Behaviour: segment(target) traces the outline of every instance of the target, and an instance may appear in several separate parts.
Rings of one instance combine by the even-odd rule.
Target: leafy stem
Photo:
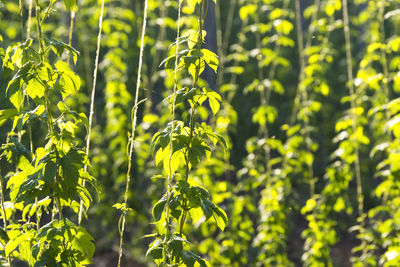
[[[175,127],[175,119],[176,99],[176,95],[178,84],[177,78],[178,68],[178,60],[180,41],[179,43],[180,33],[181,14],[182,0],[178,0],[179,4],[178,5],[177,33],[175,45],[176,49],[175,53],[174,72],[174,83],[172,101],[172,107],[171,112],[172,122],[171,120],[172,129],[169,142],[170,146],[170,152],[168,161],[169,163],[169,170],[167,182],[167,204],[165,210],[165,237],[162,244],[163,245],[162,256],[164,265],[167,263],[167,244],[168,238],[170,234],[170,227],[169,223],[170,209],[168,203],[170,202],[172,191],[172,182],[173,174],[171,166],[173,153],[173,130]]]
[[[0,200],[2,217],[3,221],[3,226],[5,230],[7,226],[7,221],[5,207],[4,203],[5,203],[4,195],[3,178],[0,171]],[[11,262],[11,258],[8,254],[7,257],[8,266],[12,267]]]
[[[196,45],[200,51],[203,41],[203,35],[202,30],[203,32],[204,8],[204,0],[202,0],[199,6],[199,27],[197,44]],[[191,147],[194,134],[194,119],[197,105],[194,102],[191,108],[190,119],[190,124],[189,143]],[[183,205],[183,211],[180,219],[179,234],[182,235],[183,228],[187,217],[188,210],[186,208],[187,204],[187,200],[185,197]],[[196,67],[196,71],[193,84],[193,88],[197,88],[198,84],[198,80],[200,75],[201,64],[202,64],[201,58],[199,58],[198,63]],[[186,159],[186,167],[185,180],[187,183],[189,176],[189,162],[188,157],[189,149],[187,149],[185,157]],[[206,11],[207,13],[208,7],[208,1]]]
[[[44,46],[43,39],[42,24],[44,20],[47,16],[54,2],[55,1],[51,1],[45,13],[44,19],[40,20],[40,11],[39,2],[40,1],[36,0],[36,17],[37,21],[38,39],[39,45],[40,63],[42,64],[46,63],[46,58],[45,56],[46,50]],[[49,95],[49,86],[46,84],[44,92],[45,102],[45,107],[47,114],[47,122],[49,130],[50,135],[50,140],[55,136],[55,132],[53,123],[53,119],[51,109],[51,103]],[[62,220],[62,207],[60,199],[57,193],[54,192],[55,204],[58,210],[59,215]],[[60,181],[59,173],[59,169],[57,169],[55,180],[55,188]],[[56,152],[55,145],[53,142],[52,146]],[[49,76],[50,80],[53,78]],[[52,216],[54,218],[54,212]]]

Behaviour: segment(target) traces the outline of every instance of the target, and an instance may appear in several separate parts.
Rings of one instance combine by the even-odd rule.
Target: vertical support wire
[[[224,71],[225,56],[227,52],[229,41],[232,31],[234,12],[237,4],[237,0],[231,0],[229,7],[227,20],[224,35],[222,33],[222,28],[221,21],[222,21],[220,4],[221,6],[221,1],[217,1],[215,5],[216,16],[217,38],[218,53],[220,58],[220,66],[219,70],[217,74],[217,89],[221,86],[223,81]]]
[[[347,0],[343,0],[343,12],[344,28],[345,42],[346,54],[348,86],[351,99],[351,105],[352,113],[351,111],[352,121],[352,129],[354,135],[358,125],[358,120],[357,116],[354,112],[355,107],[356,109],[356,104],[355,100],[356,94],[353,81],[354,80],[352,66],[352,57],[351,46],[349,21]],[[363,213],[363,196],[361,180],[360,161],[358,143],[356,139],[354,143],[355,149],[355,153],[356,157],[355,162],[355,172],[357,187],[357,191],[358,211],[360,217]]]
[[[72,10],[70,13],[70,23],[68,37],[68,43],[71,47],[72,43],[72,39],[74,26],[75,13],[76,12]]]
[[[101,4],[101,8],[99,20],[99,30],[97,40],[97,45],[95,62],[95,66],[93,74],[93,82],[91,96],[91,100],[89,118],[89,122],[87,138],[86,143],[86,153],[87,157],[89,157],[90,147],[90,143],[91,131],[93,122],[94,110],[95,97],[97,77],[99,61],[100,48],[102,31],[102,27],[104,11],[104,0],[102,0]],[[80,206],[78,218],[78,224],[80,225],[82,220],[83,208],[83,202],[81,199],[80,204]],[[86,172],[88,167],[86,163],[83,170]],[[85,186],[85,182],[83,179],[82,184],[82,186]],[[73,19],[72,16],[72,11],[71,14],[71,20]],[[71,23],[72,27],[73,27],[72,21]],[[72,37],[72,32],[70,36]]]
[[[305,76],[305,73],[304,73],[306,65],[305,61],[304,42],[304,36],[302,28],[301,17],[301,11],[300,0],[295,0],[296,20],[296,25],[298,45],[298,52],[299,56],[300,68],[299,78],[297,90],[296,99],[301,98],[298,104],[299,106],[303,102],[308,100],[307,88],[304,88],[303,84]],[[307,164],[308,170],[308,178],[310,193],[310,198],[314,197],[315,191],[315,184],[313,170],[312,162]],[[312,150],[310,145],[311,137],[309,129],[309,119],[304,120],[306,135],[306,146],[308,154],[312,154]],[[292,124],[295,123],[293,119]]]
[[[139,100],[139,91],[141,84],[141,72],[143,63],[144,43],[145,33],[146,35],[147,18],[148,0],[145,0],[144,7],[144,14],[143,19],[141,39],[140,50],[137,79],[134,104],[132,111],[131,117],[132,123],[132,129],[129,140],[128,144],[129,148],[128,163],[128,167],[126,177],[126,186],[124,194],[124,203],[121,218],[120,241],[119,248],[118,267],[121,267],[121,262],[123,246],[123,238],[125,226],[126,219],[127,205],[129,190],[129,186],[131,177],[132,159],[134,147],[134,142],[137,120],[137,113],[138,105],[146,99]]]
[[[22,0],[19,0],[19,5],[20,21],[21,35],[21,39],[24,39],[25,34],[24,33],[24,27],[23,12],[23,7]]]
[[[390,92],[388,84],[390,79],[389,74],[388,66],[388,62],[387,58],[386,51],[383,50],[381,56],[383,72],[383,89],[385,97],[385,103],[388,103],[390,100]],[[382,0],[378,3],[380,4],[378,14],[378,20],[380,36],[380,40],[378,40],[382,43],[386,43],[385,29],[384,20],[384,15],[386,3],[386,0]],[[387,122],[390,118],[390,116],[389,112],[385,112]]]
[[[301,84],[304,80],[305,76],[304,70],[305,72],[306,59],[305,52],[310,48],[313,34],[315,30],[313,23],[316,21],[319,9],[320,4],[320,0],[315,0],[314,3],[316,10],[311,17],[310,30],[307,36],[305,48],[303,44],[304,42],[304,37],[302,37],[301,47],[299,47],[299,58],[301,55],[300,62],[300,68],[299,83],[296,92],[294,103],[294,105],[290,119],[291,124],[293,124],[295,120],[295,117],[299,108],[301,95]],[[300,3],[297,3],[297,0],[296,1],[296,20],[297,28],[301,27],[301,8]],[[298,41],[300,45],[300,40],[298,40]]]
[[[353,135],[355,135],[358,125],[358,120],[357,116],[355,112],[356,104],[356,93],[353,80],[354,79],[352,67],[352,60],[351,45],[348,9],[348,5],[347,0],[343,0],[343,5],[342,9],[343,13],[345,44],[346,53],[347,71],[349,92],[351,100],[351,109],[352,127]],[[356,182],[357,200],[357,204],[359,219],[360,227],[359,231],[362,235],[365,231],[365,225],[364,204],[364,198],[363,193],[361,173],[360,167],[359,146],[357,138],[354,142],[355,162],[354,162]],[[361,243],[362,252],[361,256],[365,254],[366,246],[366,242],[365,238],[362,238]]]

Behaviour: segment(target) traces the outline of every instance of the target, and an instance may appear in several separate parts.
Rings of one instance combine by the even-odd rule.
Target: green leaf
[[[195,30],[189,30],[187,33],[187,40],[189,49],[192,50],[198,44],[200,36],[199,35],[199,31]],[[206,35],[206,31],[203,30],[202,33],[202,38],[201,42],[205,42],[204,41]]]
[[[16,238],[10,240],[7,244],[5,248],[5,254],[6,256],[10,255],[11,252],[15,250],[23,239],[23,235],[21,235]]]
[[[5,231],[3,227],[0,227],[0,242],[3,246],[7,244],[9,242],[9,238],[6,231]]]
[[[215,71],[213,72],[217,72],[217,71],[219,64],[219,60],[217,55],[211,51],[207,49],[201,49],[202,55],[203,60]]]
[[[17,197],[18,193],[21,186],[27,178],[27,172],[19,172],[11,177],[7,183],[7,187],[5,188],[10,188],[10,200],[14,202]]]
[[[201,140],[197,138],[193,138],[191,144],[190,148],[188,150],[188,158],[190,163],[192,167],[195,167],[200,162],[201,158],[206,157],[208,158],[210,156],[211,150],[209,146]]]
[[[93,187],[96,191],[98,195],[100,194],[99,189],[97,183],[97,179],[91,175],[86,171],[83,170],[85,169],[80,169],[79,172],[79,177],[83,180],[84,180],[89,183],[89,184],[93,186]]]
[[[284,35],[288,35],[293,29],[293,25],[290,21],[279,19],[275,20],[274,20],[273,24],[275,28],[278,33],[283,33]]]
[[[155,150],[155,149],[160,146],[162,149],[166,148],[170,141],[172,132],[172,123],[169,123],[167,127],[161,132],[156,133],[153,137],[152,140],[150,148],[152,152],[153,154]],[[178,124],[180,124],[175,122],[177,126]],[[174,132],[176,129],[175,127]]]
[[[204,199],[201,204],[201,207],[203,211],[204,216],[205,215],[207,221],[213,214],[213,208],[215,205],[207,199]]]
[[[72,54],[74,63],[75,65],[77,61],[77,56],[79,55],[79,51],[76,50],[76,49],[69,45],[63,42],[53,39],[46,39],[46,44],[51,46],[52,49],[55,54],[61,59],[63,54],[65,50],[69,51]],[[75,0],[68,0],[71,1],[77,1]]]
[[[10,100],[10,101],[15,107],[19,112],[22,105],[24,97],[23,91],[21,87],[22,85],[22,83],[21,79],[14,79],[10,81],[7,88],[6,87],[6,92]]]
[[[155,221],[159,221],[161,219],[164,208],[168,198],[168,196],[166,193],[154,206],[152,210],[153,218],[154,216]]]
[[[222,230],[220,231],[224,231],[225,228],[228,221],[228,218],[225,212],[220,208],[216,206],[214,206],[213,209],[213,216],[217,224],[217,226]]]
[[[186,56],[183,57],[183,61],[185,66],[188,70],[189,73],[195,80],[197,75],[201,75],[205,68],[205,62],[203,58],[203,54],[200,50],[196,49],[192,49]]]
[[[252,117],[253,122],[258,124],[261,126],[262,126],[266,125],[267,121],[269,123],[273,123],[275,120],[277,116],[277,111],[274,107],[270,106],[260,106],[256,109],[258,110],[253,114],[253,119]]]
[[[195,224],[200,220],[203,215],[202,209],[200,208],[193,208],[189,210],[189,213],[192,219],[192,223]]]
[[[77,229],[77,233],[74,235],[72,243],[72,247],[83,253],[85,255],[86,259],[90,260],[93,257],[95,249],[94,238],[82,227],[78,227]]]
[[[257,10],[257,6],[253,4],[249,4],[249,5],[242,6],[239,11],[239,15],[242,21],[243,20],[247,20],[248,17],[255,14]]]
[[[20,188],[17,196],[16,199],[17,202],[21,201],[28,202],[32,202],[34,201],[36,197],[42,198],[47,196],[51,186],[55,183],[53,182],[44,184],[43,181],[39,180],[39,176],[40,172],[38,171],[30,175],[28,175],[27,179],[24,181]]]
[[[79,170],[83,168],[85,159],[85,156],[83,152],[80,152],[74,148],[73,148],[69,150],[69,151],[65,156],[61,158],[61,168],[63,172],[64,179],[76,181],[80,176],[79,174]]]
[[[2,126],[8,119],[12,119],[13,118],[18,114],[18,110],[14,109],[7,109],[3,110],[0,110],[0,126]]]
[[[3,145],[2,149],[6,152],[8,162],[18,162],[21,158],[21,156],[23,156],[30,162],[32,158],[32,154],[31,153],[24,145],[20,143],[16,137],[10,136],[7,144]]]
[[[66,6],[67,11],[71,11],[75,9],[76,9],[76,0],[64,0],[65,8]]]
[[[211,96],[210,95],[209,100],[210,106],[214,115],[216,115],[216,114],[219,110],[220,109],[220,105],[219,101],[215,98]]]
[[[172,255],[175,257],[179,257],[182,255],[183,247],[183,243],[187,241],[182,238],[178,236],[174,235],[168,242],[167,244],[169,248],[172,252]]]
[[[93,200],[89,192],[86,187],[85,187],[78,185],[77,184],[76,188],[78,192],[78,194],[86,210],[90,207],[90,204],[92,201]]]
[[[44,180],[45,181],[49,183],[50,183],[55,180],[54,179],[56,175],[57,169],[57,164],[52,161],[48,161],[44,166],[43,170],[43,174]]]
[[[45,86],[39,81],[37,77],[33,77],[33,78],[29,80],[28,84],[26,89],[28,94],[32,99],[41,98],[44,96],[45,90]]]
[[[62,94],[63,99],[70,95],[75,95],[79,89],[81,85],[81,81],[78,75],[75,74],[70,68],[67,63],[66,63],[62,61],[58,61],[55,65],[55,66],[60,74],[59,88]]]
[[[187,0],[188,6],[188,13],[193,13],[195,9],[196,4],[200,3],[202,3],[200,2],[204,0]]]
[[[162,254],[162,240],[159,238],[158,238],[152,242],[149,246],[149,248],[146,253],[146,257],[147,256],[151,253],[153,257],[154,259],[155,257],[155,255],[153,253],[156,251],[161,251]],[[155,254],[158,255],[158,253]],[[156,258],[158,258],[157,256]]]
[[[201,266],[199,267],[207,267],[206,261],[202,259],[202,258],[190,251],[184,251],[186,250],[182,251],[182,255],[181,256],[182,260],[187,267],[194,267],[196,262]]]
[[[200,134],[205,134],[213,143],[215,145],[218,143],[222,144],[223,148],[226,149],[228,148],[227,145],[225,138],[221,135],[213,131],[213,130],[210,126],[203,122],[199,127],[198,125],[197,132],[198,130]]]

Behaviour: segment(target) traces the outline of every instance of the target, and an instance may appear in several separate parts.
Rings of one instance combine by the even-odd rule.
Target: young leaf
[[[11,119],[15,117],[18,113],[19,112],[15,109],[6,109],[4,110],[0,110],[0,126],[1,126],[9,119]]]
[[[154,206],[152,212],[153,216],[155,220],[155,221],[159,221],[161,218],[162,214],[164,210],[164,208],[168,198],[168,196],[166,193]]]
[[[202,259],[202,258],[190,251],[183,250],[181,256],[182,260],[187,267],[194,267],[196,263],[200,265],[200,267],[207,267],[206,261]]]
[[[201,49],[202,55],[203,60],[215,71],[213,72],[217,72],[218,67],[219,63],[219,60],[217,55],[211,51],[207,49]]]
[[[46,43],[51,46],[52,49],[55,54],[61,59],[63,54],[65,50],[67,50],[72,54],[74,63],[76,65],[77,57],[79,54],[79,53],[76,49],[69,45],[63,42],[53,39],[46,39]],[[69,1],[77,1],[75,0],[66,0]]]
[[[71,11],[75,9],[76,7],[76,0],[64,0],[65,8],[66,6],[67,11]]]
[[[224,231],[225,228],[228,221],[228,218],[225,212],[220,208],[216,206],[214,206],[213,209],[213,216],[217,224],[217,226],[222,230],[220,231]]]
[[[81,81],[78,75],[75,74],[70,68],[67,63],[66,63],[62,61],[58,61],[55,65],[56,68],[60,75],[59,88],[61,91],[63,99],[70,95],[75,95],[79,89],[81,85]]]
[[[6,92],[9,97],[10,101],[15,107],[19,112],[23,102],[23,98],[24,98],[22,87],[21,89],[22,82],[20,78],[18,78],[10,81],[7,88],[6,87]]]
[[[86,259],[90,261],[94,254],[95,248],[94,239],[83,227],[79,227],[75,230],[78,232],[74,235],[72,243],[72,248],[76,248],[79,252],[83,252],[85,256]]]
[[[146,253],[146,257],[147,256],[151,253],[154,259],[154,257],[153,252],[159,250],[163,251],[162,250],[162,240],[159,238],[158,238],[152,242],[149,246],[149,248]]]
[[[37,77],[33,77],[33,78],[29,80],[28,84],[26,89],[29,96],[33,99],[38,99],[43,97],[45,92],[45,86],[39,81]]]

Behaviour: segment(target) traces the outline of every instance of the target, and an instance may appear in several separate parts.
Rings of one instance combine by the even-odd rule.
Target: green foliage
[[[49,12],[37,12],[38,29],[38,38],[35,43],[31,38],[22,43],[13,44],[7,48],[3,62],[3,69],[12,75],[6,89],[7,97],[15,108],[2,110],[2,125],[11,119],[14,125],[8,134],[7,141],[2,147],[2,155],[16,167],[16,171],[9,173],[6,187],[9,191],[10,202],[6,205],[17,209],[8,209],[2,214],[5,232],[4,243],[4,255],[7,259],[16,258],[27,262],[32,266],[83,266],[89,264],[94,253],[94,240],[84,228],[75,225],[62,215],[66,207],[77,214],[79,206],[79,199],[83,200],[84,208],[88,209],[93,199],[88,189],[82,186],[82,181],[87,181],[96,189],[96,179],[89,174],[84,166],[89,164],[88,159],[75,140],[80,129],[87,127],[87,119],[84,114],[73,111],[66,105],[65,99],[78,93],[81,85],[80,78],[62,58],[64,52],[72,53],[75,64],[78,52],[70,46],[52,39],[43,39],[42,28]],[[27,149],[15,135],[28,128],[35,120],[47,127],[47,135],[40,142],[34,151]],[[52,221],[42,226],[42,213],[49,213],[50,209],[52,214]],[[61,59],[52,64],[52,53]],[[16,220],[16,210],[22,211],[22,217]],[[2,190],[2,209],[6,207]],[[50,1],[48,10],[52,9],[54,1]],[[53,101],[59,101],[55,111]],[[39,49],[33,48],[37,42]],[[59,220],[53,218],[58,214]],[[36,217],[36,222],[30,220]],[[72,5],[70,0],[67,5]]]
[[[11,266],[21,260],[30,266],[86,266],[92,264],[115,265],[106,258],[114,258],[114,247],[124,244],[122,264],[134,264],[170,266],[340,266],[400,266],[399,229],[399,114],[400,70],[399,7],[396,1],[286,0],[176,1],[148,0],[148,14],[143,49],[143,70],[138,70],[144,2],[127,0],[105,1],[100,55],[92,126],[89,130],[88,114],[100,10],[98,0],[21,1],[0,1],[0,86],[0,171],[0,266]],[[88,220],[75,224],[81,206]],[[125,180],[127,176],[132,178],[124,197]],[[131,121],[137,123],[135,132],[130,134]],[[88,156],[84,145],[88,140],[91,144]],[[350,21],[344,17],[347,8]],[[132,90],[138,86],[139,96]]]
[[[188,37],[180,38],[187,42],[187,49],[176,51],[175,56],[168,57],[163,62],[168,73],[172,75],[177,71],[187,70],[193,80],[193,87],[176,90],[168,98],[174,115],[176,106],[188,104],[191,109],[189,122],[186,127],[185,122],[173,119],[163,131],[155,134],[152,141],[151,150],[155,155],[156,165],[162,164],[165,174],[168,178],[168,190],[158,202],[156,202],[152,210],[153,216],[157,224],[157,233],[153,234],[158,237],[151,243],[146,255],[151,255],[157,265],[176,264],[183,264],[193,267],[196,262],[201,266],[207,266],[205,261],[199,256],[185,248],[189,242],[183,233],[188,213],[190,216],[192,224],[198,223],[203,216],[203,222],[213,218],[218,227],[223,231],[228,221],[227,214],[210,200],[211,196],[205,188],[191,185],[189,181],[190,175],[198,166],[201,160],[210,158],[212,147],[219,143],[226,148],[226,142],[222,136],[213,131],[212,127],[203,122],[199,124],[195,120],[196,113],[206,100],[214,115],[219,111],[221,98],[219,94],[208,88],[200,88],[198,79],[207,65],[216,72],[219,62],[217,56],[207,49],[200,49],[203,42],[203,11],[206,1],[187,2],[192,10],[198,2],[200,10],[198,34],[191,33]],[[170,229],[174,225],[170,225],[174,220],[177,224],[175,231]],[[177,38],[176,50],[181,42]]]

